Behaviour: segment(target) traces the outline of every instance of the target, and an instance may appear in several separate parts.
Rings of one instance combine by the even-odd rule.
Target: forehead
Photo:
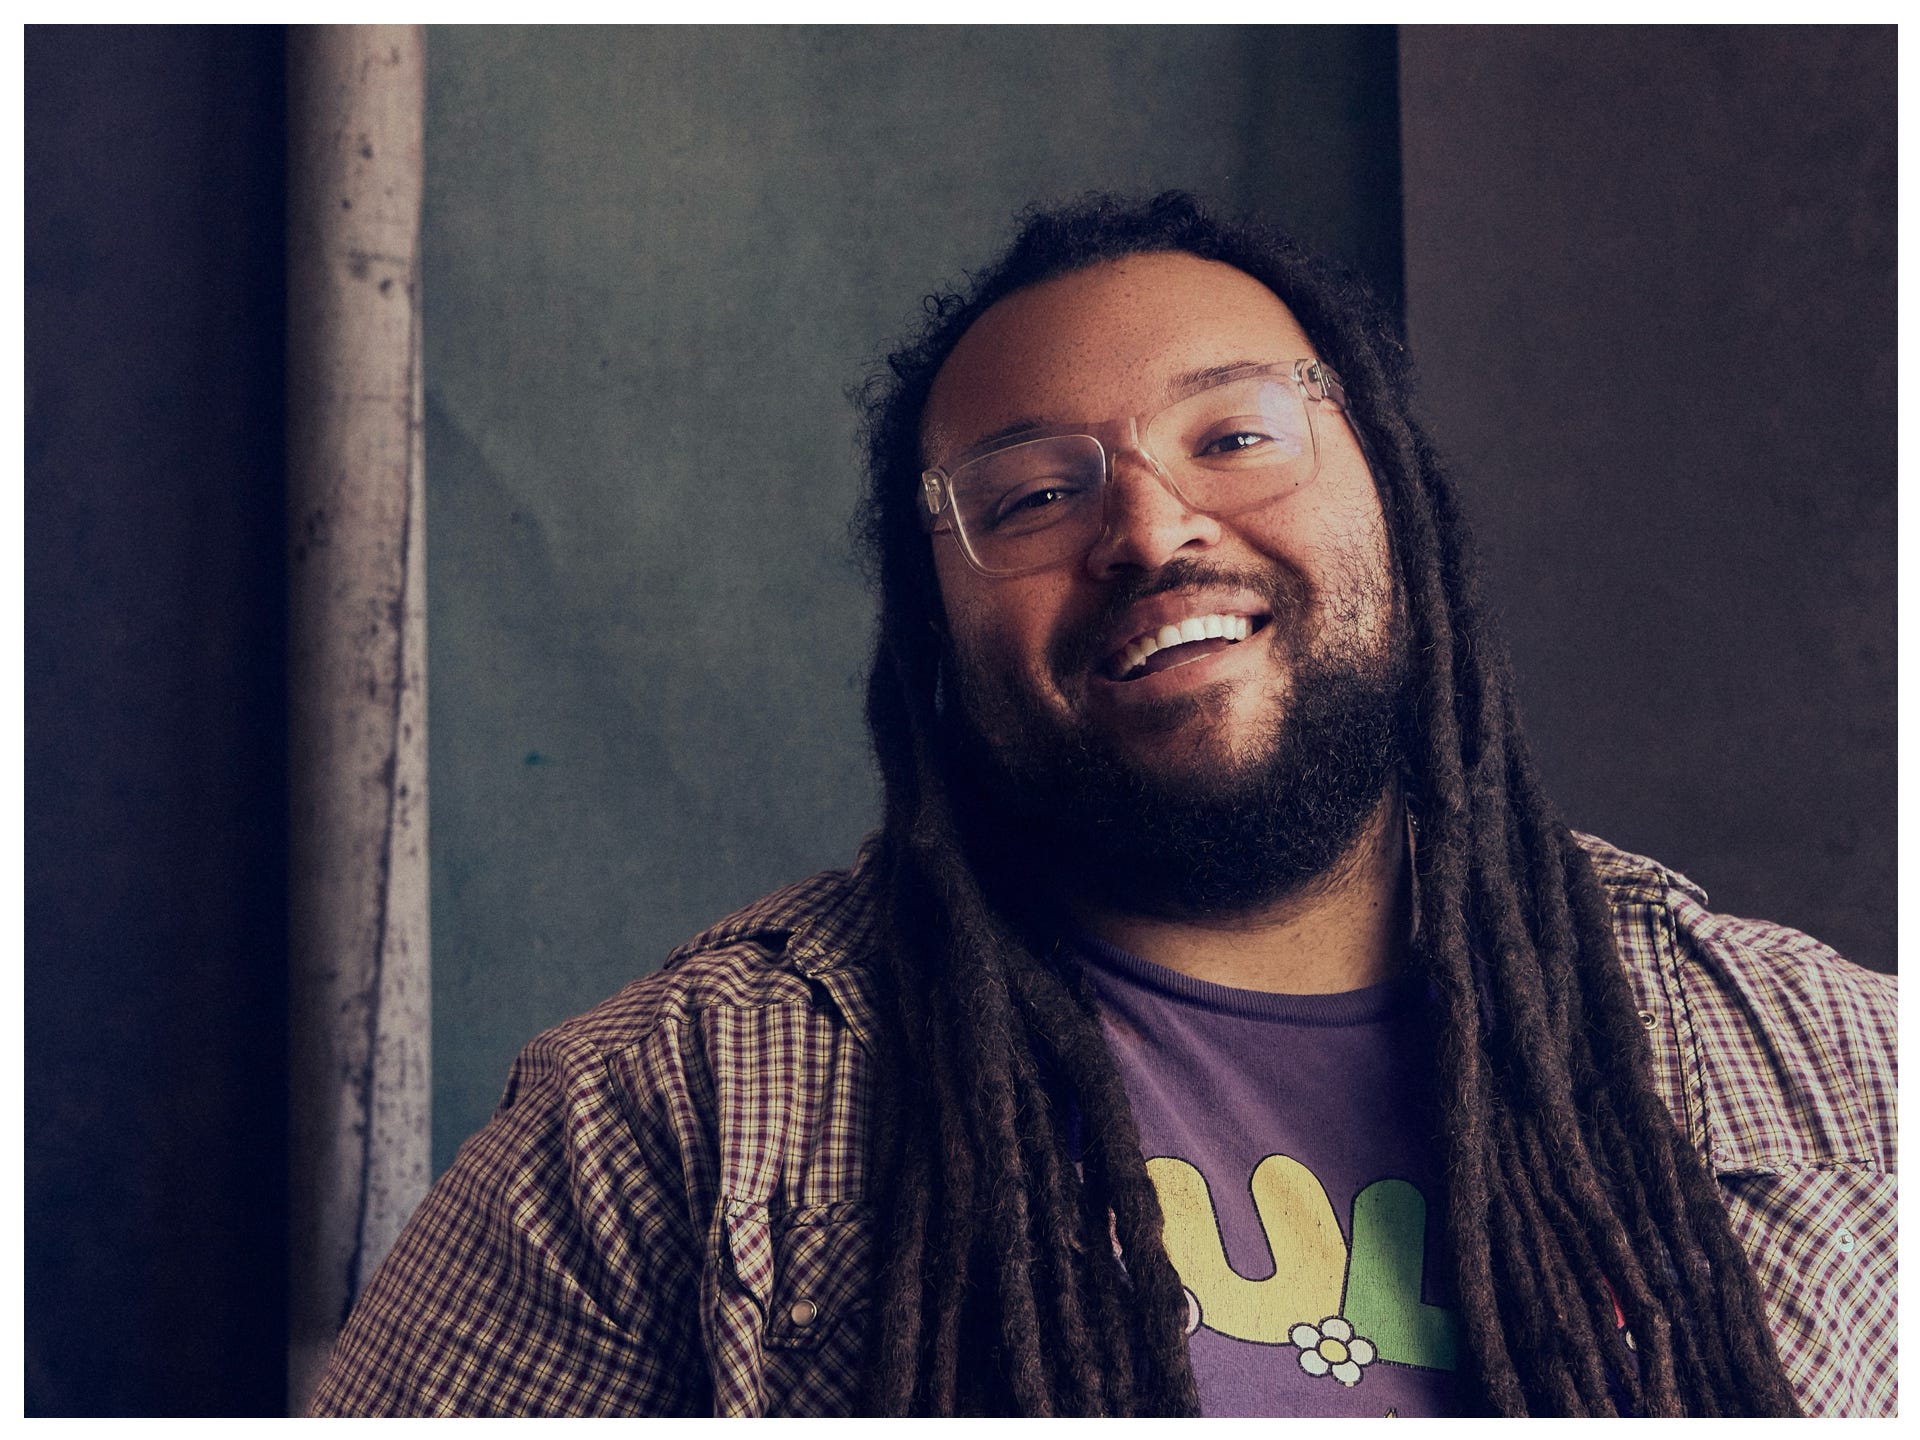
[[[1310,343],[1286,305],[1260,282],[1234,267],[1185,254],[1158,254],[1107,262],[1017,292],[989,308],[963,336],[934,379],[920,434],[924,457],[935,459],[1009,425],[1095,421],[1144,412],[1165,401],[1173,381],[1187,372],[1239,361],[1278,362],[1313,354]]]

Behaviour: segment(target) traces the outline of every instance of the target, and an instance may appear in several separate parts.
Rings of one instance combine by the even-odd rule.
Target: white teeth
[[[1117,667],[1118,674],[1124,678],[1140,668],[1156,651],[1176,645],[1208,638],[1224,638],[1232,642],[1244,640],[1251,634],[1251,619],[1243,615],[1213,614],[1187,618],[1177,625],[1169,624],[1150,634],[1139,637],[1126,648]]]

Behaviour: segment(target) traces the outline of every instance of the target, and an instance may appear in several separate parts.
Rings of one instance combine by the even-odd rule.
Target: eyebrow
[[[1241,375],[1271,368],[1281,362],[1271,361],[1241,360],[1184,372],[1174,377],[1167,388],[1166,397],[1170,400],[1212,385],[1234,379]]]
[[[955,453],[968,453],[979,451],[1028,432],[1054,428],[1061,424],[1085,423],[1080,421],[1066,422],[1054,422],[1030,417],[1020,419],[985,434],[971,441]]]

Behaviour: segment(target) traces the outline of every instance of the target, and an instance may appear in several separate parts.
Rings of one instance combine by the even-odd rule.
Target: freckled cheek
[[[1011,683],[1022,688],[1051,688],[1046,657],[1053,632],[1049,621],[1055,611],[1040,598],[1017,592],[1017,582],[1000,582],[987,592],[963,583],[942,591],[956,658],[981,683],[1000,689]]]
[[[1323,495],[1304,493],[1277,507],[1257,513],[1240,524],[1244,538],[1273,562],[1315,578],[1318,586],[1327,583],[1319,574],[1330,560],[1350,566],[1355,558],[1369,558],[1385,550],[1385,533],[1380,515]]]
[[[1324,532],[1324,546],[1330,552],[1345,558],[1347,564],[1375,575],[1387,575],[1391,569],[1391,555],[1383,515],[1375,508],[1370,510],[1346,511],[1330,518]]]
[[[1390,542],[1383,517],[1377,510],[1356,520],[1336,541],[1339,555],[1336,571],[1329,583],[1345,592],[1341,601],[1353,616],[1357,630],[1366,640],[1376,642],[1391,631],[1396,603],[1397,586]]]
[[[1360,495],[1335,490],[1298,497],[1303,503],[1283,516],[1275,516],[1265,535],[1255,541],[1271,559],[1307,580],[1316,596],[1318,606],[1335,612],[1343,623],[1370,637],[1388,629],[1394,585],[1391,549],[1382,512],[1369,487]]]
[[[1273,513],[1280,529],[1308,538],[1317,537],[1323,543],[1354,543],[1365,537],[1384,535],[1384,514],[1371,477],[1364,471],[1335,470],[1324,472],[1318,481],[1298,492]]]
[[[1031,663],[1031,656],[1042,649],[1044,639],[1030,617],[1014,609],[997,606],[963,606],[949,611],[956,648],[966,657],[976,662],[1003,668],[1028,669]]]

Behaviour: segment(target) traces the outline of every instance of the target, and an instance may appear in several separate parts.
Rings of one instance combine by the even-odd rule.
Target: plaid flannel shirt
[[[880,1226],[869,1199],[868,1123],[873,1097],[875,886],[866,858],[850,872],[830,871],[779,892],[708,930],[596,1009],[539,1036],[518,1056],[494,1119],[462,1148],[377,1273],[341,1335],[312,1407],[315,1414],[849,1414],[857,1405]],[[1760,1284],[1792,1387],[1809,1414],[1895,1413],[1895,986],[1796,931],[1710,913],[1698,888],[1669,870],[1593,840],[1588,845],[1613,905],[1618,943],[1654,1045],[1656,1077],[1667,1102],[1708,1161]]]

